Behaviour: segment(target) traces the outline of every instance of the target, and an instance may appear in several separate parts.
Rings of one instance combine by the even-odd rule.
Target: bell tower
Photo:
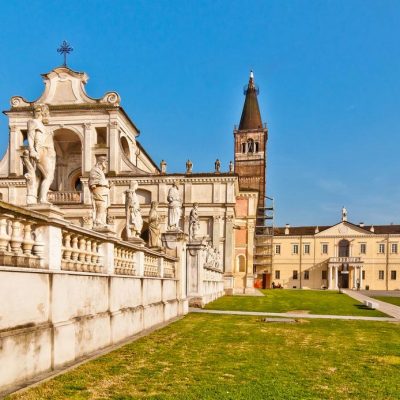
[[[235,171],[239,176],[239,188],[242,190],[257,190],[259,193],[259,208],[264,205],[266,178],[266,148],[268,136],[268,130],[266,126],[262,121],[257,98],[259,92],[258,88],[255,84],[253,71],[251,71],[248,84],[244,89],[245,100],[239,126],[234,128],[235,164]]]

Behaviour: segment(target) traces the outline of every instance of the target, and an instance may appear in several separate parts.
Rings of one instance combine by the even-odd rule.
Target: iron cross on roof
[[[68,42],[64,40],[61,44],[61,46],[56,51],[64,56],[64,61],[63,66],[66,67],[67,65],[67,59],[66,61],[67,54],[71,53],[73,50],[73,49],[69,44]]]

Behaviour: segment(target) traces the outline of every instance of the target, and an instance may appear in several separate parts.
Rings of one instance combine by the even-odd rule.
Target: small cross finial
[[[64,56],[64,61],[63,66],[66,67],[67,65],[67,58],[66,60],[67,55],[73,51],[73,49],[69,44],[68,42],[64,40],[61,44],[59,48],[56,51]]]

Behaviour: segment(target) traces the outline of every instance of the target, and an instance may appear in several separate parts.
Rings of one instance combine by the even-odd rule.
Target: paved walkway
[[[400,322],[400,316],[398,319],[385,317],[374,317],[354,316],[332,315],[305,314],[297,313],[282,313],[260,312],[236,311],[215,310],[211,310],[195,308],[189,308],[189,312],[198,313],[218,314],[231,315],[256,316],[293,318],[314,319],[325,319],[348,320],[359,320],[370,321],[393,322]]]
[[[400,319],[400,307],[392,304],[386,303],[386,302],[369,297],[364,294],[357,291],[355,291],[347,289],[343,289],[342,291],[349,296],[363,303],[365,299],[366,300],[369,300],[379,304],[379,306],[378,310],[397,319]]]

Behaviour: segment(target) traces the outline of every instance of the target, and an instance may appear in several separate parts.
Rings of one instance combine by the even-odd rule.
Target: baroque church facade
[[[56,155],[54,176],[48,194],[48,201],[61,209],[65,218],[74,224],[91,229],[93,225],[93,200],[89,185],[89,173],[99,158],[108,160],[106,175],[110,185],[108,197],[107,224],[111,231],[123,240],[127,238],[125,202],[128,191],[134,182],[143,220],[142,239],[148,241],[148,220],[152,201],[158,203],[161,232],[167,231],[168,202],[167,198],[170,188],[176,184],[182,201],[182,216],[179,229],[189,234],[190,213],[196,203],[198,218],[198,234],[215,249],[224,272],[225,289],[227,293],[239,293],[254,291],[254,274],[257,216],[265,191],[265,164],[267,129],[262,123],[257,101],[257,91],[252,73],[246,88],[244,108],[239,126],[234,130],[235,144],[235,163],[222,169],[218,159],[213,172],[193,173],[190,161],[186,166],[186,172],[169,174],[166,162],[156,163],[138,140],[139,130],[121,105],[120,95],[115,92],[108,92],[101,98],[91,98],[84,89],[89,75],[62,66],[42,76],[46,88],[37,100],[29,101],[19,96],[11,97],[11,108],[3,113],[8,117],[9,129],[9,146],[0,164],[0,194],[3,201],[22,206],[29,204],[27,180],[28,173],[24,157],[29,147],[28,126],[36,107],[45,105],[49,114],[44,122],[48,131],[52,133]]]

